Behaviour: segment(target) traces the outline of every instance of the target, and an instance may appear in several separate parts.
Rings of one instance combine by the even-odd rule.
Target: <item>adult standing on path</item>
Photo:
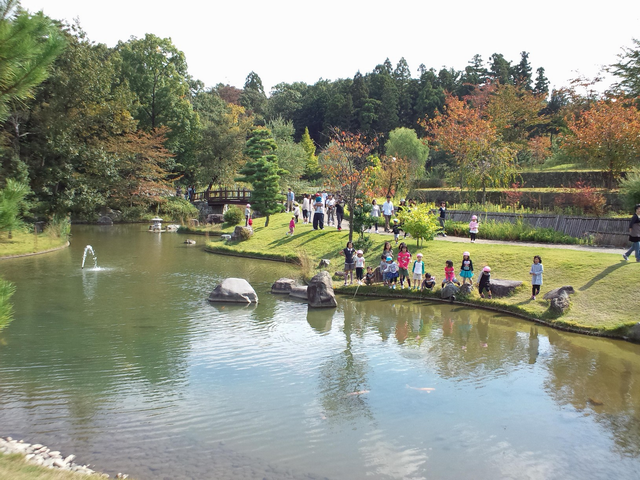
[[[336,216],[336,221],[337,231],[341,231],[342,227],[342,223],[344,216],[344,207],[341,196],[338,196],[335,206]]]
[[[319,229],[322,230],[324,229],[324,205],[321,197],[317,197],[315,203],[314,207],[313,228],[315,230]]]
[[[372,204],[371,217],[373,217],[373,220],[375,228],[375,232],[378,233],[378,228],[380,216],[380,207],[375,199],[372,199]]]
[[[387,195],[386,200],[382,206],[382,212],[385,219],[385,232],[389,232],[391,218],[394,212],[394,207],[390,195]]]
[[[287,211],[292,213],[294,206],[295,195],[291,188],[288,188],[287,199]]]
[[[632,243],[631,247],[623,256],[624,260],[628,261],[629,256],[632,252],[636,252],[635,253],[636,262],[640,262],[640,204],[635,204],[635,212],[629,224],[629,239]]]
[[[446,208],[446,204],[443,200],[439,209],[439,222],[442,229],[442,236],[446,238],[445,227]]]
[[[309,194],[304,194],[303,199],[302,207],[303,219],[303,223],[309,223],[310,205]]]

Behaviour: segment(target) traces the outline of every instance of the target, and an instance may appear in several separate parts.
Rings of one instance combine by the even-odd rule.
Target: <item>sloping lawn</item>
[[[486,265],[491,266],[493,279],[521,280],[525,283],[513,296],[501,299],[481,300],[475,289],[468,301],[507,309],[556,324],[610,333],[623,336],[629,326],[638,322],[638,306],[640,302],[640,263],[623,261],[621,255],[608,252],[583,251],[514,245],[463,244],[443,241],[426,243],[418,249],[414,239],[406,239],[414,259],[417,252],[423,253],[427,271],[435,275],[439,284],[443,276],[445,261],[450,259],[458,269],[465,249],[470,252],[476,274]],[[330,259],[332,263],[329,269],[332,273],[342,268],[342,257],[338,254],[346,244],[348,233],[328,226],[322,231],[313,231],[311,226],[299,223],[293,237],[286,236],[290,217],[287,213],[271,216],[270,227],[264,228],[262,218],[254,223],[254,236],[246,242],[225,242],[220,239],[207,243],[207,251],[298,262],[300,252],[305,252],[316,266],[321,258]],[[560,286],[572,285],[577,293],[571,296],[571,309],[557,320],[548,313],[548,304],[540,295],[536,301],[530,300],[530,266],[534,255],[541,255],[545,271],[541,294]],[[373,234],[374,245],[365,255],[370,266],[378,266],[383,243],[393,237]],[[421,296],[416,292],[401,290],[391,291],[377,287],[361,286],[358,293],[376,292],[398,296]],[[355,292],[356,286],[345,288]],[[336,282],[336,288],[344,289]],[[423,292],[423,298],[430,295]]]
[[[0,232],[0,258],[7,256],[20,255],[45,251],[66,245],[67,239],[58,237],[44,233],[36,235],[32,233],[26,233],[19,231],[14,231],[10,240],[6,232]]]

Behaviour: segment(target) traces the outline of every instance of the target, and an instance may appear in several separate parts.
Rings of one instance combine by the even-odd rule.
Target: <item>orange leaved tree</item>
[[[349,211],[349,240],[352,241],[353,235],[353,217],[357,199],[370,192],[373,169],[371,155],[378,139],[368,139],[363,134],[341,131],[335,128],[332,133],[332,141],[326,148],[321,157],[321,167],[323,174],[332,190],[341,194]]]
[[[474,108],[467,103],[451,95],[447,96],[443,115],[438,112],[432,120],[425,119],[421,123],[435,144],[436,149],[440,149],[450,154],[455,162],[455,177],[461,189],[466,188],[474,190],[482,189],[483,194],[482,203],[486,201],[486,187],[499,187],[508,186],[515,176],[515,151],[505,145],[490,120],[482,117],[480,109]]]
[[[615,177],[627,170],[640,164],[640,112],[634,105],[632,101],[623,97],[614,97],[597,101],[590,108],[579,115],[575,114],[567,120],[571,133],[564,136],[564,147],[569,154],[582,159],[593,166],[608,170],[610,186]]]

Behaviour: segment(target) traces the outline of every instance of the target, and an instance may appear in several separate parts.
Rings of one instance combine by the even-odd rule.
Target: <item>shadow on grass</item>
[[[606,268],[600,273],[594,277],[581,287],[578,288],[579,291],[585,291],[591,287],[597,282],[603,279],[607,276],[623,266],[627,263],[622,261],[617,264],[612,265]]]
[[[307,235],[311,233],[311,231],[307,231],[289,236],[285,236],[281,238],[274,240],[268,244],[271,246],[279,246],[281,245],[290,243],[292,240],[297,239],[302,236]]]

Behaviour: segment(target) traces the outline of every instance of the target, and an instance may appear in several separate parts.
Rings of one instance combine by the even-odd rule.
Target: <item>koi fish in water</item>
[[[352,396],[354,396],[366,394],[370,392],[369,390],[362,390],[360,391],[352,392],[347,394],[347,395]]]
[[[425,391],[428,393],[432,393],[430,392],[435,391],[435,388],[429,387],[414,387],[410,386],[407,384],[406,386],[407,388],[419,391]]]

